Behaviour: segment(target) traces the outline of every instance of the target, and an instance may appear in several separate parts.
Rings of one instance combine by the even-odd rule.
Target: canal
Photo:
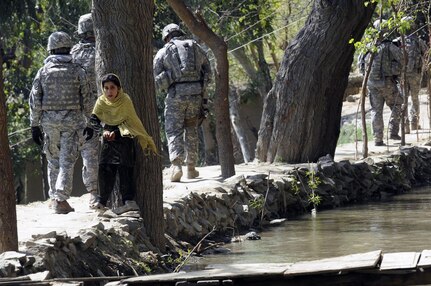
[[[209,255],[190,261],[185,270],[200,268],[213,264],[256,263],[288,263],[300,261],[313,260],[379,250],[385,253],[392,252],[415,251],[419,252],[425,249],[430,249],[431,231],[431,187],[422,187],[409,193],[392,197],[383,201],[345,207],[332,210],[318,211],[315,218],[308,214],[286,221],[281,226],[273,227],[259,234],[262,239],[254,241],[247,240],[242,242],[228,244],[224,246],[232,251],[228,254]]]

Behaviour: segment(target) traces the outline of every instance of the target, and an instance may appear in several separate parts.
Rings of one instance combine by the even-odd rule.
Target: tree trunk
[[[310,14],[304,27],[287,48],[273,87],[274,98],[268,96],[265,103],[264,112],[275,110],[272,133],[271,131],[272,119],[271,114],[263,114],[259,135],[259,159],[265,161],[272,162],[276,160],[293,163],[317,161],[319,157],[329,154],[334,156],[337,140],[339,135],[342,103],[344,92],[348,82],[349,71],[353,60],[354,46],[348,42],[352,38],[360,40],[376,6],[372,5],[365,6],[363,0],[344,1],[317,0]],[[267,145],[268,151],[262,154]],[[261,138],[262,134],[269,138]]]
[[[227,57],[227,45],[225,41],[211,30],[209,28],[202,17],[194,14],[187,8],[182,0],[167,0],[168,3],[189,29],[194,34],[204,41],[212,51],[216,60],[215,83],[216,83],[214,108],[216,123],[216,135],[219,153],[219,159],[221,167],[221,177],[226,178],[235,175],[233,151],[230,128],[228,92],[229,90],[229,65]]]
[[[268,65],[265,60],[258,60],[257,67],[258,65],[258,69],[255,68],[253,63],[247,55],[244,48],[243,48],[232,51],[232,53],[235,58],[240,64],[250,79],[251,83],[256,86],[261,98],[264,98],[271,88],[272,86],[272,82],[269,74],[269,70]],[[258,54],[264,58],[263,52]]]
[[[0,54],[0,183],[0,253],[7,251],[18,251],[17,221],[16,212],[16,203],[11,156],[7,131],[7,121],[6,102],[4,90],[3,73],[3,54],[1,51]],[[2,44],[0,41],[0,50],[3,51]]]
[[[252,153],[250,152],[249,143],[246,135],[244,126],[240,116],[239,107],[239,99],[236,91],[233,87],[229,93],[230,105],[229,103],[230,113],[230,117],[233,129],[236,135],[241,151],[244,163],[249,163],[252,159]]]
[[[211,130],[210,122],[209,118],[205,120],[204,120],[201,125],[203,138],[204,146],[205,159],[204,160],[205,165],[213,165],[218,164],[218,160],[217,147],[216,141]]]
[[[121,1],[111,0],[93,0],[93,16],[96,38],[96,70],[99,77],[104,74],[110,72],[116,73],[120,78],[125,91],[131,96],[136,110],[146,129],[153,138],[159,150],[161,146],[152,67],[153,52],[152,47],[152,25],[154,1],[143,1],[125,0]],[[147,233],[154,245],[164,252],[165,247],[163,209],[163,192],[161,158],[157,156],[145,156],[137,143],[136,148],[137,149],[134,180],[136,188],[136,198],[140,207]]]

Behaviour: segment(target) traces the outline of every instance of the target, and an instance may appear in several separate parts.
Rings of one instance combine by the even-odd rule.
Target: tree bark
[[[146,129],[153,138],[160,151],[161,144],[159,130],[152,65],[153,52],[152,47],[152,23],[154,8],[154,1],[143,1],[125,0],[121,1],[111,0],[93,0],[93,16],[96,38],[96,70],[99,77],[105,73],[112,72],[118,75],[122,81],[125,92],[131,96],[136,110]],[[134,180],[136,188],[136,198],[140,207],[147,233],[152,243],[162,251],[165,251],[163,208],[163,192],[161,158],[157,156],[147,156],[143,154],[141,147],[137,143],[137,149]]]
[[[205,157],[204,161],[205,165],[209,166],[210,165],[214,165],[218,164],[218,160],[217,147],[216,141],[214,137],[214,133],[211,130],[210,122],[209,118],[205,120],[204,120],[201,125],[203,138],[204,148]]]
[[[265,103],[264,112],[275,110],[273,122],[271,114],[263,114],[259,135],[258,155],[260,160],[269,162],[278,161],[293,163],[317,161],[319,157],[329,154],[334,156],[337,140],[339,135],[342,103],[344,92],[347,85],[349,72],[353,60],[354,46],[348,42],[352,38],[360,40],[376,6],[372,5],[364,6],[364,0],[345,1],[341,0],[332,1],[316,0],[304,27],[287,48],[272,90],[273,98],[268,96]],[[262,134],[269,138],[261,138]],[[268,151],[263,153],[267,145]]]
[[[7,124],[6,101],[4,90],[3,71],[3,49],[1,41],[0,44],[0,183],[0,253],[7,251],[18,251],[17,219],[16,214],[16,203],[11,156],[7,131]]]
[[[258,69],[255,68],[253,63],[247,55],[244,49],[245,48],[241,48],[233,51],[232,53],[235,58],[240,64],[250,79],[251,83],[256,86],[261,98],[264,98],[271,88],[272,86],[272,81],[269,75],[269,69],[266,61],[262,60],[258,60],[257,67],[258,65]],[[263,53],[259,54],[263,57]]]
[[[230,110],[230,115],[231,123],[239,144],[244,162],[247,163],[253,159],[252,154],[249,147],[249,143],[246,135],[244,126],[243,126],[239,110],[239,101],[238,94],[234,88],[230,90],[229,96],[230,102],[229,106]]]
[[[227,45],[225,41],[211,30],[206,24],[203,18],[199,15],[194,14],[187,8],[182,0],[167,0],[168,3],[189,29],[194,34],[204,41],[212,51],[216,60],[215,83],[216,83],[214,108],[216,123],[216,135],[219,153],[219,159],[221,167],[221,177],[226,178],[234,175],[235,173],[232,142],[230,128],[228,95],[229,87],[229,65],[227,55]]]

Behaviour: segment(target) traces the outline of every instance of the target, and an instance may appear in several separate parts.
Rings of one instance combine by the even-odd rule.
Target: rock
[[[81,235],[81,241],[82,239],[81,245],[81,249],[84,251],[88,249],[90,247],[96,242],[97,238],[97,234],[91,230]]]
[[[22,266],[23,265],[24,265],[27,259],[25,253],[23,253],[12,251],[7,251],[0,254],[0,260],[15,260],[20,262]]]
[[[256,232],[252,231],[253,232],[250,232],[246,234],[242,237],[244,237],[244,239],[249,240],[260,240],[261,238]]]
[[[273,226],[282,224],[283,223],[288,220],[285,218],[281,218],[283,219],[275,219],[270,221],[269,224]]]
[[[31,281],[42,281],[46,280],[50,278],[50,271],[42,271],[44,272],[39,272],[31,274],[28,275]]]
[[[9,261],[5,260],[0,260],[0,277],[15,277],[15,268],[14,264]]]
[[[55,231],[51,231],[51,232],[44,234],[40,234],[32,235],[32,237],[35,241],[36,240],[44,238],[55,238],[57,236],[57,232]]]

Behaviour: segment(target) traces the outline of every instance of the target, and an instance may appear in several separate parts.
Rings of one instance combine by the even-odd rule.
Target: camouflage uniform
[[[202,48],[193,40],[188,40],[181,37],[172,37],[165,45],[155,56],[153,64],[155,81],[157,89],[167,92],[165,103],[165,131],[168,142],[169,158],[173,165],[181,166],[185,159],[188,166],[194,170],[197,161],[198,141],[197,129],[198,127],[198,119],[201,108],[206,86],[210,79],[211,74],[211,70],[208,58]],[[194,69],[186,71],[182,62],[185,53],[188,48],[192,49],[194,63],[189,64]]]
[[[427,47],[423,40],[421,40],[416,34],[406,37],[406,49],[408,56],[408,61],[406,69],[406,84],[407,96],[411,96],[412,104],[410,111],[410,120],[412,129],[417,129],[418,127],[420,111],[419,106],[419,100],[418,95],[421,87],[422,73],[422,69],[423,57],[427,50]]]
[[[72,48],[71,53],[74,62],[80,64],[85,69],[89,83],[91,94],[92,92],[91,103],[93,107],[97,99],[97,89],[95,69],[95,45],[94,36],[90,39],[84,39],[82,40]],[[80,152],[83,160],[82,177],[85,186],[88,192],[97,190],[98,180],[98,158],[100,145],[98,136],[93,136],[90,140],[86,140],[81,147]],[[84,35],[87,33],[93,34],[93,25],[91,15],[91,13],[80,16],[78,24],[78,35]],[[88,121],[92,113],[86,115]]]
[[[383,114],[384,102],[388,105],[391,110],[391,114],[388,128],[392,139],[398,138],[399,127],[401,115],[401,107],[403,100],[398,88],[396,78],[400,74],[401,60],[401,50],[390,41],[384,41],[378,45],[378,50],[373,61],[367,87],[370,100],[372,122],[373,136],[376,143],[382,143],[384,130]],[[366,56],[365,61],[368,62],[369,56]]]
[[[72,185],[74,165],[78,155],[78,149],[84,140],[83,131],[86,126],[86,121],[83,112],[90,114],[93,106],[90,101],[91,96],[85,71],[77,64],[73,63],[71,55],[61,54],[47,56],[44,62],[44,66],[39,70],[34,80],[29,100],[30,106],[30,122],[32,127],[42,126],[44,134],[44,143],[43,150],[47,157],[48,163],[49,197],[58,201],[64,201],[68,199],[72,191]]]

